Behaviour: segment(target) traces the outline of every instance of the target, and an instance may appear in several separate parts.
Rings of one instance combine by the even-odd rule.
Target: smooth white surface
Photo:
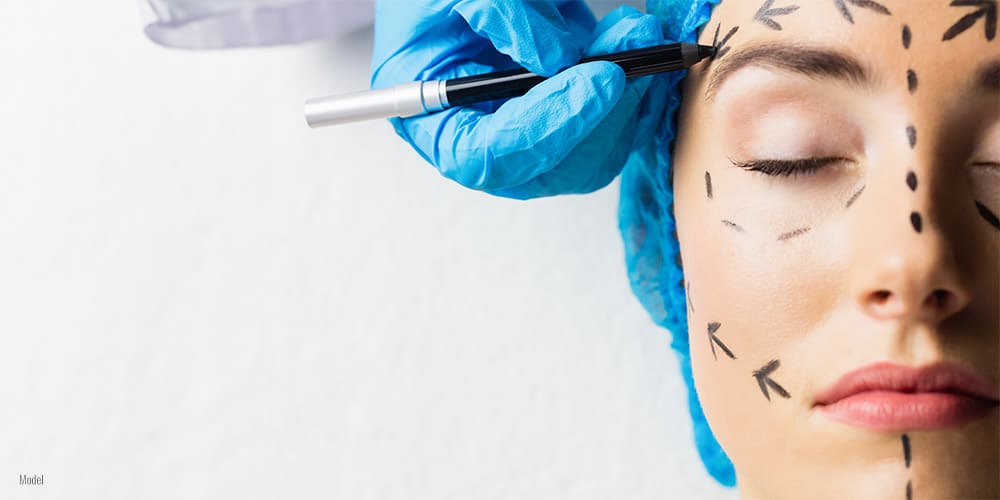
[[[366,87],[370,30],[335,41],[292,47],[200,53],[165,50],[144,39],[134,10],[105,2],[7,2],[0,6],[0,63],[5,70],[0,89],[0,420],[0,498],[77,499],[591,499],[736,498],[708,478],[695,454],[681,380],[665,332],[654,326],[628,289],[616,219],[617,185],[595,194],[517,203],[461,189],[426,166],[382,121],[311,131],[302,118],[302,101],[310,96]],[[18,474],[45,474],[42,487],[18,486]]]

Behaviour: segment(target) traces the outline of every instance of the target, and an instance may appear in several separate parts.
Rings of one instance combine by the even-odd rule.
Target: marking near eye
[[[953,0],[950,5],[954,7],[978,7],[974,10],[961,18],[948,29],[942,36],[942,41],[947,41],[954,38],[973,27],[980,18],[985,18],[983,23],[985,36],[987,41],[992,41],[996,34],[997,28],[998,6],[997,0]]]
[[[911,212],[910,217],[910,221],[913,228],[917,233],[921,233],[922,229],[922,219],[921,215],[917,212]]]
[[[850,207],[861,195],[865,189],[866,185],[864,185],[849,198],[845,205],[845,208],[850,208]]]
[[[727,220],[722,220],[721,222],[728,227],[738,232],[745,232],[744,228],[741,226],[731,221]]]
[[[717,26],[712,44],[716,49],[716,53],[713,57],[713,60],[723,57],[731,48],[727,45],[731,37],[739,30],[739,26],[736,26],[730,29],[721,41],[718,39],[721,26],[721,21]]]
[[[713,199],[713,189],[712,184],[711,175],[707,170],[705,173],[705,179],[707,198],[709,199]]]
[[[858,7],[866,8],[881,14],[887,15],[891,15],[891,12],[884,6],[872,0],[846,0],[846,2]],[[834,3],[841,14],[846,20],[852,24],[854,23],[853,17],[844,0],[834,0]]]
[[[906,500],[912,500],[912,487],[911,482],[909,479],[906,486]]]
[[[912,39],[912,35],[910,29],[908,25],[904,25],[902,29],[902,42],[904,49],[909,49]]]
[[[736,357],[733,353],[715,334],[721,326],[721,323],[717,322],[712,322],[707,324],[707,330],[711,348],[714,359],[718,360],[715,348],[716,344],[721,348],[728,357],[732,359],[736,359]]]
[[[800,7],[797,5],[792,5],[784,7],[772,8],[775,0],[766,0],[755,14],[753,19],[773,30],[779,31],[783,30],[781,24],[773,20],[772,17],[786,15],[795,11]]]
[[[799,228],[792,231],[781,234],[778,238],[778,241],[785,241],[792,238],[803,235],[810,231],[811,228],[807,227],[802,227],[804,228]]]
[[[909,171],[906,177],[906,183],[911,191],[916,191],[918,185],[917,176],[913,171]]]
[[[909,436],[903,433],[901,439],[903,448],[905,465],[909,469],[911,459],[910,442]]]
[[[913,125],[907,127],[906,131],[909,144],[911,149],[916,146],[917,138],[917,131]]]
[[[907,79],[908,89],[911,94],[915,92],[918,86],[918,79],[916,73],[911,69],[907,69]]]
[[[780,362],[776,359],[769,362],[759,370],[753,371],[752,375],[757,380],[760,390],[769,402],[770,398],[768,387],[772,389],[778,394],[784,398],[790,398],[790,394],[780,385],[769,376],[780,367]]]
[[[1000,219],[998,216],[982,203],[976,200],[975,204],[977,209],[981,216],[985,221],[996,229],[1000,231]]]

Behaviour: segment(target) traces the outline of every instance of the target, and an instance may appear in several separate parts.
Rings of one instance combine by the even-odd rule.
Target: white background
[[[294,47],[198,53],[163,49],[144,39],[135,9],[110,2],[3,2],[0,11],[0,424],[0,498],[199,499],[591,499],[736,498],[705,474],[693,444],[684,388],[665,331],[653,325],[628,288],[616,218],[617,183],[593,195],[519,202],[468,191],[442,178],[380,121],[312,131],[304,125],[300,104],[308,96],[367,88],[371,30]],[[45,474],[42,487],[18,486],[18,474]]]

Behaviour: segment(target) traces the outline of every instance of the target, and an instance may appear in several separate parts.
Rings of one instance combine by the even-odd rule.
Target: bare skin
[[[1000,498],[1000,415],[995,406],[983,417],[943,428],[878,430],[836,421],[816,409],[817,395],[846,372],[881,361],[915,368],[948,361],[987,377],[996,388],[1000,370],[1000,229],[989,216],[1000,213],[1000,92],[988,65],[1000,62],[1000,33],[991,39],[987,11],[966,26],[957,22],[980,7],[933,1],[839,2],[832,0],[727,0],[717,6],[698,43],[718,43],[731,32],[721,56],[692,70],[686,80],[675,157],[675,207],[689,301],[691,352],[696,387],[711,428],[735,465],[742,498]],[[811,64],[794,54],[833,50],[848,58],[835,61],[817,56],[827,70],[806,77],[791,67]],[[758,53],[791,54],[780,62],[752,56]],[[759,163],[764,160],[805,160],[794,164]]]

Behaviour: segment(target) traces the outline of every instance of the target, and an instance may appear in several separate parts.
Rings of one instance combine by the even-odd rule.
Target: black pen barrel
[[[449,108],[481,102],[515,97],[523,95],[547,78],[523,69],[505,71],[452,79],[445,81],[446,98]],[[682,49],[682,42],[604,55],[592,56],[581,59],[580,64],[595,61],[608,61],[620,65],[628,78],[635,77],[686,68],[698,59],[692,61]]]
[[[434,80],[407,82],[390,87],[376,88],[359,92],[313,98],[304,103],[304,113],[309,127],[333,125],[371,119],[400,117],[405,118],[438,112],[444,109],[482,102],[521,96],[547,78],[521,68],[512,70],[445,80]],[[610,61],[622,67],[626,77],[630,78],[686,68],[716,53],[715,47],[688,43],[676,43],[585,58],[579,62]]]

